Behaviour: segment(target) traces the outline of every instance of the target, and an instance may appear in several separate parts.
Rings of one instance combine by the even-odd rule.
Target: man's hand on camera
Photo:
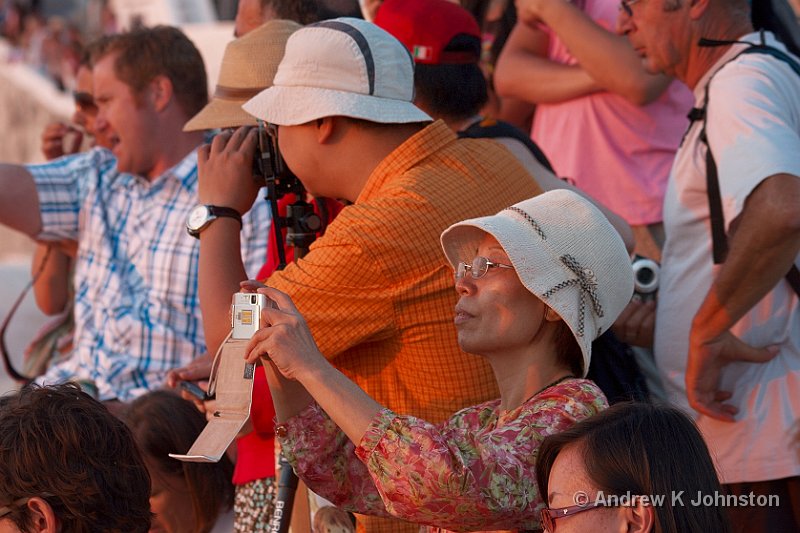
[[[232,132],[226,131],[216,135],[210,144],[204,145],[198,149],[198,200],[203,204],[233,208],[242,215],[250,210],[262,185],[253,175],[253,160],[255,155],[257,140],[257,128],[241,127]]]
[[[210,377],[213,358],[210,354],[206,353],[194,359],[194,360],[184,367],[178,368],[171,370],[167,374],[166,385],[173,389],[178,388],[181,381],[187,381],[196,382],[203,390],[207,390],[208,379]],[[181,390],[180,393],[183,398],[187,400],[192,401],[200,412],[206,413],[208,409],[208,405],[211,401],[202,402],[188,392]]]

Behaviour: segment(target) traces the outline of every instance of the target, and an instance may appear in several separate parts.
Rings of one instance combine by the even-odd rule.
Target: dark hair
[[[126,414],[126,420],[143,454],[164,473],[185,479],[191,494],[195,520],[195,531],[211,531],[220,513],[231,508],[233,504],[234,490],[232,483],[233,465],[226,456],[217,463],[197,463],[183,462],[169,457],[168,453],[183,453],[188,450],[206,425],[205,417],[189,402],[169,390],[151,391],[132,402]]]
[[[0,401],[0,506],[27,497],[39,496],[48,502],[58,520],[62,531],[74,533],[93,533],[101,531],[147,532],[150,527],[150,477],[129,429],[101,404],[82,391],[76,384],[67,384],[43,387],[32,385]],[[25,506],[20,506],[7,515],[20,530],[27,531],[32,525],[32,518]]]
[[[320,11],[317,0],[259,0],[262,10],[270,6],[278,19],[292,20],[304,25],[310,24],[320,20]]]
[[[557,456],[565,447],[578,445],[582,451],[585,468],[589,478],[605,493],[612,495],[665,495],[664,500],[655,507],[655,533],[724,533],[731,530],[724,508],[715,506],[673,505],[672,498],[673,491],[684,491],[688,495],[718,493],[721,488],[709,451],[699,431],[687,415],[673,407],[643,403],[621,402],[598,414],[580,422],[563,432],[549,436],[542,442],[536,464],[537,483],[541,494],[546,498],[550,473]]]
[[[507,1],[502,13],[498,19],[494,21],[487,21],[488,9],[492,0],[462,0],[461,5],[470,12],[476,19],[484,34],[491,33],[493,38],[485,67],[487,71],[489,85],[492,87],[492,72],[499,56],[507,40],[517,21],[517,13],[514,1]]]
[[[91,52],[92,65],[110,54],[117,54],[114,64],[115,75],[130,87],[135,94],[140,94],[152,80],[159,76],[166,76],[172,83],[175,98],[186,116],[191,117],[200,111],[208,102],[207,78],[203,59],[194,44],[179,29],[168,26],[158,26],[151,28],[140,28],[124,33],[103,37],[93,44]]]
[[[557,364],[566,368],[576,377],[582,377],[584,373],[583,353],[572,331],[564,320],[559,320],[554,326],[558,328],[554,335],[554,342],[556,346],[556,350]]]
[[[454,120],[463,120],[477,114],[488,100],[488,94],[486,80],[477,62],[465,64],[440,64],[434,65],[416,64],[414,78],[416,94],[416,100],[420,106],[428,110],[433,114]],[[453,38],[443,50],[455,52],[474,52],[477,58],[480,54],[480,41],[476,37],[464,34],[460,34]]]

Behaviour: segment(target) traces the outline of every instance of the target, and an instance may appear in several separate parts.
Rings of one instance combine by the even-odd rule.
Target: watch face
[[[203,205],[198,205],[191,210],[187,219],[187,227],[191,230],[197,231],[203,227],[208,221],[210,216],[210,212],[207,206]]]

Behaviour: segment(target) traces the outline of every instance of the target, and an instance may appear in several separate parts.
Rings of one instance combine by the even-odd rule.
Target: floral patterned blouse
[[[543,390],[512,411],[501,411],[499,399],[461,410],[443,424],[434,425],[414,417],[398,415],[387,409],[378,412],[357,448],[316,403],[275,429],[283,450],[298,474],[312,490],[341,507],[358,513],[394,517],[427,526],[457,531],[512,529],[540,529],[539,512],[544,505],[536,484],[534,470],[539,447],[546,436],[562,431],[607,407],[605,396],[593,382],[585,379],[569,379]]]

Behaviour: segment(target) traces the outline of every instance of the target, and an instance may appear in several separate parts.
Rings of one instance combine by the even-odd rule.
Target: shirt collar
[[[457,139],[456,134],[441,120],[437,120],[410,137],[385,158],[373,171],[367,181],[364,188],[357,198],[356,203],[367,201],[377,195],[385,183],[392,177],[403,173],[434,153],[438,152],[441,148]]]

